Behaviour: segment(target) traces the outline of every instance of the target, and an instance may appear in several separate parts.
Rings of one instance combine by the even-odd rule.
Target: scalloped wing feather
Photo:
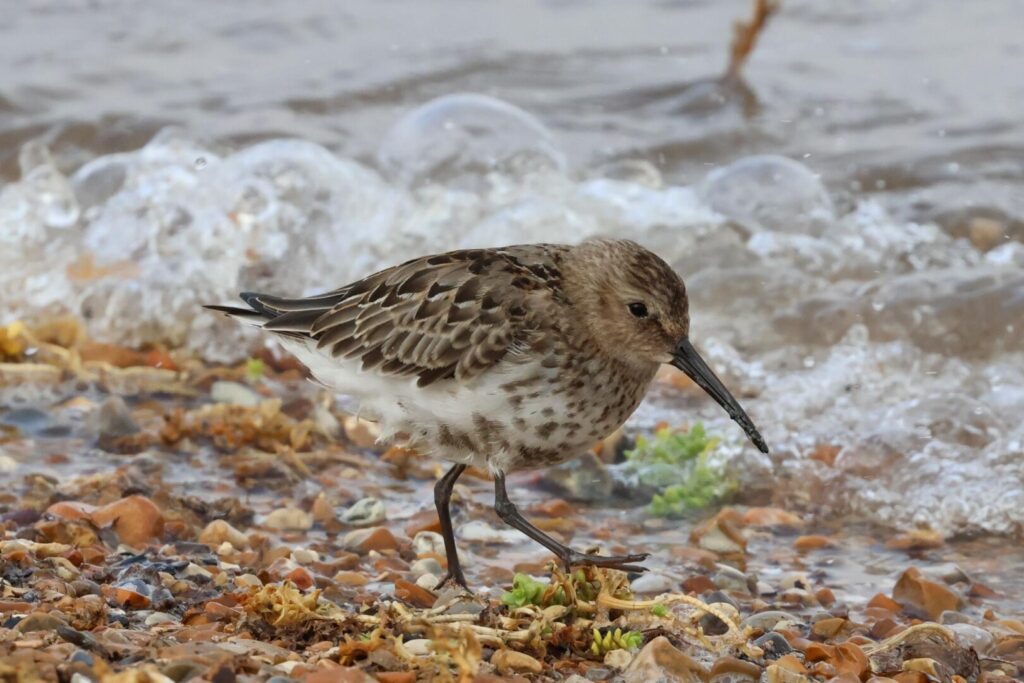
[[[416,376],[419,387],[450,379],[465,384],[506,358],[542,342],[538,317],[545,315],[545,304],[561,297],[560,264],[566,248],[559,245],[527,245],[498,249],[462,250],[424,257],[381,271],[333,292],[302,299],[289,299],[249,293],[242,296],[251,307],[267,319],[263,326],[268,331],[312,339],[318,352],[337,361],[358,360],[362,370],[393,376]]]

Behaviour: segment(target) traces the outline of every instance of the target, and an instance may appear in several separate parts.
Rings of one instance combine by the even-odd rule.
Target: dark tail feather
[[[323,296],[310,299],[286,299],[253,292],[241,292],[240,297],[252,308],[218,305],[204,305],[207,309],[223,313],[242,321],[282,335],[298,337],[308,336],[310,327],[314,321],[328,309],[330,305],[325,306],[325,300],[335,296]]]
[[[214,305],[204,305],[203,307],[207,309],[223,313],[235,318],[248,322],[261,325],[269,319],[268,317],[255,310],[230,306]]]

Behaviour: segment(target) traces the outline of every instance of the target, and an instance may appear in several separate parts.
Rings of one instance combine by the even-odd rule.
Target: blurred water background
[[[70,312],[84,317],[94,337],[131,345],[159,341],[191,347],[211,361],[236,361],[257,338],[199,309],[198,302],[227,301],[243,288],[299,294],[328,289],[406,257],[458,247],[537,241],[575,241],[597,234],[631,237],[657,250],[684,274],[691,292],[694,339],[754,416],[774,451],[761,458],[715,406],[696,393],[660,388],[633,420],[636,426],[701,420],[726,439],[722,451],[751,499],[767,497],[886,525],[930,527],[944,534],[1020,534],[1024,520],[1024,192],[1023,6],[1015,0],[867,0],[855,3],[785,0],[738,81],[722,81],[733,20],[750,14],[747,0],[467,2],[463,0],[386,1],[25,0],[5,3],[0,21],[0,323]]]

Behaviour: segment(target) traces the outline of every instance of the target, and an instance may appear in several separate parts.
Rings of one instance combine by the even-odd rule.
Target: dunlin
[[[359,399],[362,414],[379,422],[386,439],[401,432],[416,449],[456,464],[435,485],[435,502],[446,547],[448,574],[443,580],[466,586],[456,548],[448,502],[456,481],[469,464],[489,469],[495,477],[495,511],[504,521],[552,551],[567,567],[583,564],[637,571],[647,555],[600,556],[575,552],[533,526],[507,497],[505,477],[509,471],[547,466],[577,457],[620,426],[638,406],[661,363],[670,363],[687,374],[728,412],[763,453],[768,448],[749,417],[689,342],[688,295],[682,280],[660,257],[631,241],[600,239],[574,246],[541,244],[455,251],[413,259],[317,297],[289,298],[253,293],[240,294],[249,308],[208,306],[273,333],[325,386]]]

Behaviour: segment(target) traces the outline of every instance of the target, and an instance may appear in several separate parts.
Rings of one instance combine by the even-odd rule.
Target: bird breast
[[[383,440],[406,434],[410,446],[440,458],[503,472],[547,466],[579,456],[621,425],[641,401],[654,372],[638,373],[600,359],[568,355],[572,362],[552,362],[551,358],[514,356],[502,361],[469,383],[461,384],[454,380],[418,387],[414,378],[384,375],[360,369],[358,361],[344,362],[323,355],[307,342],[285,342],[323,385],[356,399],[360,405],[360,415],[380,423]]]

